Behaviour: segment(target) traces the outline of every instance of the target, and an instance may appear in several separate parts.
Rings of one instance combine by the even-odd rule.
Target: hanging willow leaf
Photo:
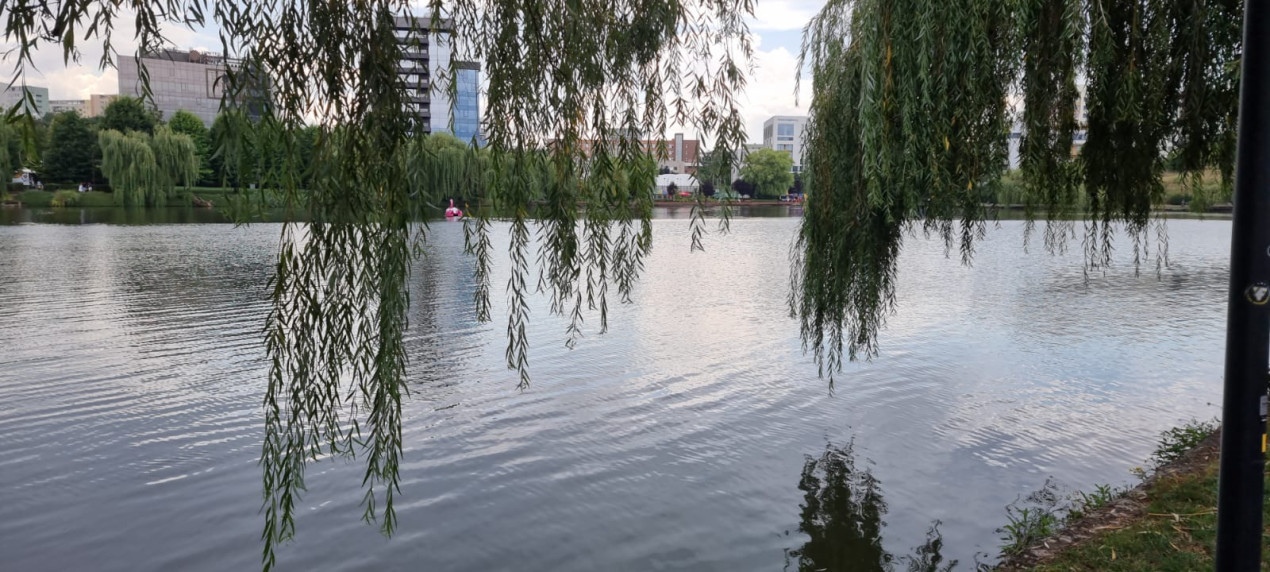
[[[1162,202],[1164,154],[1175,142],[1183,168],[1193,177],[1214,164],[1226,175],[1231,171],[1237,79],[1231,75],[1240,54],[1238,17],[1243,3],[1187,0],[954,0],[830,0],[805,29],[800,64],[813,72],[805,165],[809,196],[793,259],[790,312],[800,318],[804,345],[831,376],[846,358],[877,354],[877,333],[893,308],[896,261],[906,229],[919,227],[942,236],[949,249],[956,245],[967,264],[984,226],[982,204],[993,195],[1003,168],[1009,98],[1018,97],[1023,103],[1021,156],[1028,227],[1038,215],[1047,219],[1046,247],[1061,251],[1076,216],[1085,215],[1086,271],[1110,264],[1113,231],[1119,224],[1134,239],[1134,268],[1149,254],[1150,230],[1155,231],[1157,269],[1167,263],[1167,236],[1162,220],[1154,218],[1153,206]],[[1082,71],[1087,80],[1088,138],[1078,159],[1071,156],[1074,133],[1082,127],[1073,113]],[[1016,81],[1022,93],[1010,93]]]
[[[971,257],[974,241],[984,229],[983,193],[993,192],[1005,167],[1006,100],[1015,69],[1013,12],[1009,3],[986,0],[935,2],[916,0],[831,0],[806,28],[800,60],[812,70],[812,99],[806,136],[805,181],[810,190],[792,269],[791,311],[801,318],[804,346],[813,351],[824,372],[837,371],[843,359],[876,354],[876,333],[893,307],[896,262],[905,230],[918,227],[942,237],[948,248],[958,247],[964,261]]]
[[[325,455],[358,456],[366,463],[364,517],[390,533],[396,524],[392,506],[401,449],[400,401],[405,389],[404,333],[410,262],[426,230],[413,223],[438,199],[457,196],[469,203],[468,250],[476,259],[475,306],[482,321],[491,318],[492,224],[502,218],[510,225],[507,364],[528,385],[528,297],[535,284],[551,297],[553,312],[570,315],[566,344],[577,341],[586,309],[597,311],[600,332],[607,327],[608,288],[628,301],[651,245],[651,195],[655,173],[642,139],[675,123],[733,149],[744,143],[744,125],[734,98],[743,88],[753,48],[743,19],[753,10],[751,0],[501,0],[436,2],[401,35],[395,30],[411,6],[402,0],[372,0],[368,2],[149,0],[127,3],[134,14],[123,15],[116,4],[84,0],[14,0],[5,4],[6,38],[16,44],[14,70],[21,78],[38,46],[57,44],[71,60],[83,42],[99,41],[109,59],[115,22],[133,15],[142,52],[164,45],[164,27],[214,24],[230,65],[216,87],[225,94],[215,156],[236,187],[254,185],[310,221],[286,225],[271,283],[273,306],[266,325],[268,376],[264,449],[264,563],[273,567],[275,546],[295,533],[295,508],[308,462]],[[481,60],[487,80],[484,133],[488,149],[458,149],[425,135],[426,122],[409,110],[410,91],[396,71],[405,46],[425,41],[452,43],[453,61]],[[132,136],[103,135],[122,200],[153,205],[164,196],[153,172],[170,159]],[[316,121],[311,163],[300,160],[295,133]],[[441,69],[432,93],[453,92],[454,69]],[[534,257],[546,262],[535,282],[528,273]],[[150,77],[143,66],[140,75],[147,92]]]

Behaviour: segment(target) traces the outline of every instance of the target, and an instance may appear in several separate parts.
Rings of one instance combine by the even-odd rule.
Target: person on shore
[[[85,184],[81,182],[78,187],[78,192],[80,193],[84,193],[85,191]]]

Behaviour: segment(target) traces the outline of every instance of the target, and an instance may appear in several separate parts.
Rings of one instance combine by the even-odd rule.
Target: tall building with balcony
[[[796,174],[802,172],[803,164],[803,134],[808,120],[807,116],[773,116],[764,122],[763,134],[763,147],[774,150],[788,152],[793,160],[792,172]]]
[[[453,52],[453,20],[441,19],[434,23],[430,17],[401,16],[394,19],[394,33],[403,54],[398,71],[406,87],[406,106],[417,119],[419,126],[427,133],[440,132],[451,133],[464,142],[481,144],[479,100],[480,66],[477,62],[453,61],[453,97],[448,87],[435,81],[450,69]]]

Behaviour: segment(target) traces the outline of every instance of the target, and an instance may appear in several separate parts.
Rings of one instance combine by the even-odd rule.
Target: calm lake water
[[[1135,278],[1123,243],[1114,268],[1084,283],[1079,252],[1057,257],[1022,249],[1022,224],[1005,221],[980,245],[973,269],[946,257],[941,243],[917,236],[906,241],[900,269],[899,310],[881,336],[882,354],[872,362],[848,364],[832,392],[800,348],[797,324],[786,315],[787,255],[797,218],[738,218],[729,237],[710,236],[706,253],[690,254],[686,210],[655,222],[655,249],[632,305],[613,307],[608,335],[589,334],[573,351],[564,348],[564,324],[536,297],[531,321],[533,386],[522,393],[503,364],[505,313],[486,325],[475,322],[470,260],[463,256],[461,224],[434,223],[428,253],[413,272],[410,359],[398,535],[387,540],[359,521],[360,466],[330,461],[312,466],[294,540],[279,552],[282,570],[878,570],[911,556],[935,534],[942,535],[942,555],[966,571],[997,553],[1005,505],[1053,480],[1071,489],[1132,482],[1160,431],[1192,418],[1210,419],[1219,412],[1229,221],[1170,221],[1171,270]],[[206,214],[155,214],[158,224],[0,224],[0,570],[237,571],[259,567],[261,403],[265,370],[260,334],[268,308],[265,289],[279,234],[278,225],[193,224]],[[105,211],[64,216],[7,215],[14,221],[145,223],[146,217],[112,221]]]

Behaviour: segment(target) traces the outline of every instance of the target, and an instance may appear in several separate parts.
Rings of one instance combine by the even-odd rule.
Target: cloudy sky
[[[825,0],[757,0],[754,18],[750,22],[756,45],[755,72],[741,101],[751,141],[761,142],[762,121],[773,115],[805,115],[805,100],[795,105],[794,90],[797,56],[803,27]],[[117,76],[113,69],[100,69],[97,64],[101,56],[101,46],[85,46],[78,65],[63,65],[60,49],[47,47],[35,56],[37,69],[28,74],[27,83],[34,86],[48,87],[50,99],[85,99],[92,93],[118,93]],[[214,29],[189,30],[185,29],[166,29],[166,35],[176,47],[220,51]],[[131,39],[132,31],[130,17],[121,17],[114,38],[116,52],[131,55],[137,46]],[[12,64],[6,57],[4,75],[11,78]],[[13,46],[7,42],[2,50],[6,52]]]

